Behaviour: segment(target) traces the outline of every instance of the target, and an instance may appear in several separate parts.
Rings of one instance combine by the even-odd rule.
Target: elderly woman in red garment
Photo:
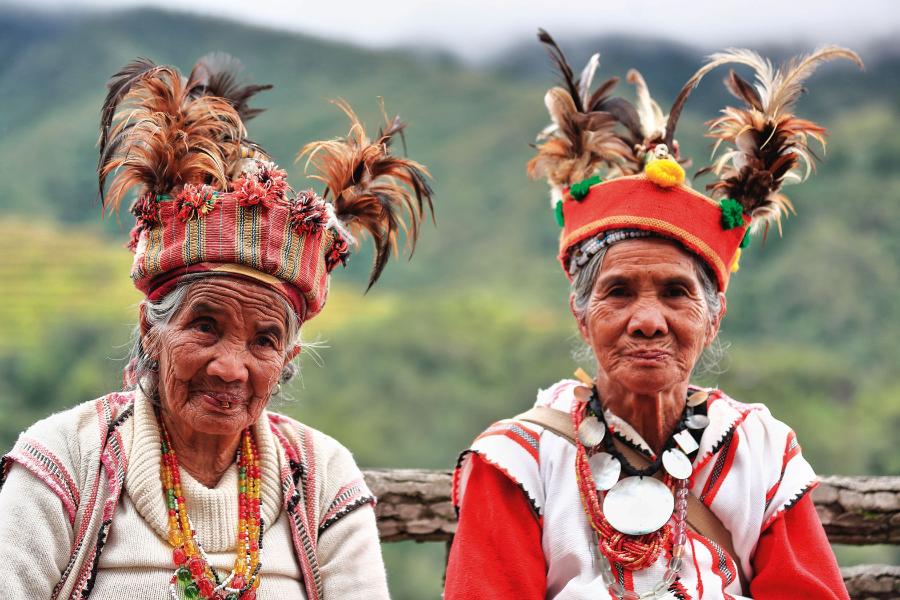
[[[713,343],[726,312],[726,288],[753,230],[777,221],[790,204],[780,192],[783,183],[799,180],[812,159],[806,141],[823,137],[823,128],[792,115],[802,81],[819,61],[840,56],[860,63],[853,52],[829,47],[777,71],[752,51],[733,51],[715,55],[690,79],[666,118],[636,70],[627,75],[638,91],[636,105],[610,95],[615,79],[590,90],[598,59],[595,54],[577,81],[553,39],[540,32],[563,75],[565,86],[551,89],[545,98],[553,123],[541,133],[529,173],[549,179],[555,213],[562,230],[559,259],[572,284],[570,307],[581,335],[596,360],[596,376],[579,371],[579,380],[563,380],[540,392],[532,410],[489,426],[462,455],[454,477],[453,499],[460,515],[447,571],[445,599],[739,599],[848,598],[841,576],[809,495],[817,480],[790,428],[772,416],[764,405],[739,403],[720,390],[693,386],[689,379],[703,351]],[[710,129],[725,152],[709,169],[716,177],[706,195],[687,187],[673,128],[690,92],[707,72],[730,61],[756,69],[756,87],[732,72],[725,84],[745,106],[726,108]]]

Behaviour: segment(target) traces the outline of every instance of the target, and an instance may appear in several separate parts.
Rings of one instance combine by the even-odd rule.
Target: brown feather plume
[[[153,65],[148,61],[136,61],[115,76],[110,85],[110,92],[103,106],[98,174],[104,210],[115,212],[126,194],[133,188],[138,188],[140,193],[165,194],[187,183],[206,183],[216,185],[223,190],[227,188],[227,158],[244,136],[244,127],[235,109],[227,100],[212,96],[190,94],[196,85],[196,69],[186,81],[175,68]],[[104,193],[105,182],[112,172],[116,173],[108,192]]]
[[[537,37],[546,47],[563,81],[563,86],[551,88],[545,96],[545,103],[553,122],[538,135],[537,154],[528,162],[527,171],[532,178],[546,178],[557,195],[562,188],[592,176],[602,166],[630,173],[636,167],[636,161],[629,140],[640,131],[639,119],[633,107],[621,98],[611,98],[610,94],[618,81],[617,77],[608,79],[591,92],[592,81],[599,64],[599,55],[593,55],[577,80],[559,45],[541,28]],[[624,135],[620,130],[621,125],[626,129]]]
[[[417,242],[420,222],[425,212],[430,211],[433,217],[432,190],[428,181],[430,175],[424,166],[413,160],[392,155],[389,148],[395,137],[402,136],[405,125],[397,116],[389,120],[385,114],[385,125],[371,141],[367,136],[362,124],[347,102],[339,100],[334,103],[350,118],[351,127],[347,137],[309,143],[302,148],[297,158],[307,156],[307,167],[312,166],[316,174],[310,176],[327,186],[323,197],[331,199],[336,217],[342,226],[348,227],[354,236],[367,232],[372,238],[375,248],[375,258],[368,284],[367,291],[378,280],[392,251],[397,251],[399,232],[404,231],[411,256]]]
[[[794,104],[804,90],[803,83],[821,63],[837,58],[847,58],[862,67],[862,61],[856,53],[842,48],[830,46],[793,60],[776,70],[769,60],[749,50],[733,49],[712,55],[707,63],[696,72],[682,89],[671,111],[666,133],[667,139],[671,136],[687,97],[705,75],[718,66],[733,63],[749,66],[754,70],[756,82],[754,86],[731,71],[725,81],[726,88],[745,106],[724,108],[720,117],[707,123],[710,129],[709,136],[716,140],[714,155],[723,143],[729,148],[702,172],[714,172],[719,180],[706,186],[714,197],[735,199],[755,222],[775,223],[779,228],[781,215],[794,211],[791,203],[780,191],[784,183],[804,181],[813,168],[815,156],[809,146],[810,138],[817,140],[824,148],[826,129],[812,122],[796,117],[793,113]]]

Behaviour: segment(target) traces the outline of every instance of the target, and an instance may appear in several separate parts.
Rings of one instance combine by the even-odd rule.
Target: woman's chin
[[[207,402],[200,402],[192,404],[193,410],[182,414],[192,429],[200,433],[215,435],[237,435],[252,422],[244,405],[233,405],[227,408],[211,405]]]
[[[673,376],[672,372],[668,369],[652,368],[632,370],[618,379],[618,385],[634,394],[641,395],[655,395],[673,388],[682,382],[682,378]]]
[[[199,415],[192,421],[191,426],[195,431],[207,434],[216,435],[237,435],[247,426],[248,420],[245,413],[238,415],[224,415],[216,413],[207,412]]]

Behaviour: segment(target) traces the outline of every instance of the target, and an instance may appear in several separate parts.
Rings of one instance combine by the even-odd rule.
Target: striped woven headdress
[[[305,145],[316,178],[327,186],[321,196],[310,190],[295,192],[287,182],[287,176],[257,144],[248,139],[244,123],[260,112],[246,104],[255,93],[272,87],[237,83],[238,63],[227,55],[215,54],[200,59],[187,78],[173,68],[139,58],[112,77],[101,113],[100,156],[98,171],[100,194],[105,212],[117,211],[125,196],[138,192],[130,211],[137,217],[129,246],[135,253],[131,276],[137,288],[151,299],[162,298],[187,274],[205,272],[249,278],[272,286],[285,296],[303,321],[320,312],[327,297],[329,275],[336,265],[345,264],[358,236],[368,233],[375,243],[376,255],[368,287],[377,280],[403,229],[411,250],[417,241],[419,222],[432,205],[427,169],[415,161],[391,155],[390,141],[406,127],[398,118],[389,119],[373,140],[368,138],[361,123],[346,102],[337,103],[352,121],[349,136]]]

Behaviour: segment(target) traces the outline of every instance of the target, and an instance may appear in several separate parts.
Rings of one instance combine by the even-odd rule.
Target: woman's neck
[[[240,434],[231,436],[215,435],[198,432],[176,419],[171,419],[166,410],[161,410],[161,417],[177,456],[179,465],[200,483],[209,488],[214,488],[227,470],[234,462],[240,439]]]
[[[628,423],[643,439],[655,453],[659,453],[672,434],[683,413],[687,388],[687,382],[677,385],[672,388],[652,394],[639,394],[617,385],[602,377],[598,377],[597,388],[603,407]]]

